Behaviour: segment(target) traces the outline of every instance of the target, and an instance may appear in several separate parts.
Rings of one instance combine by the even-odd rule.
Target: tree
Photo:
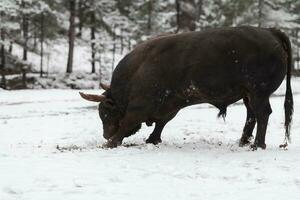
[[[26,12],[28,7],[27,2],[26,0],[22,0],[21,2],[22,16],[22,24],[23,40],[23,60],[26,61],[27,61],[28,42],[29,38],[28,35],[29,21],[28,17],[28,13]]]
[[[95,43],[96,26],[95,28],[96,24],[96,21],[95,12],[96,11],[92,10],[90,12],[90,21],[91,25],[90,29],[91,35],[91,60],[92,68],[91,72],[94,73],[96,72],[95,61],[96,52]]]
[[[45,21],[44,18],[44,14],[42,11],[41,16],[40,23],[41,27],[40,40],[40,58],[41,56],[40,65],[40,77],[43,77],[43,66],[44,50],[44,44],[45,34],[44,25]]]
[[[5,58],[6,60],[5,55],[5,32],[4,27],[1,27],[0,30],[0,34],[1,38],[0,36],[1,41],[0,39],[1,45],[1,54],[0,52],[1,60],[1,69],[0,67],[1,75],[1,80],[0,87],[4,88],[5,89],[6,89],[6,85],[5,72],[5,63],[6,65]],[[0,11],[0,17],[3,18],[4,16],[4,11]]]
[[[0,70],[1,76],[0,87],[5,88],[6,88],[6,80],[5,76],[6,66],[7,62],[6,61],[7,52],[5,48],[9,43],[9,38],[8,38],[10,31],[14,30],[18,27],[15,26],[17,25],[14,21],[10,20],[12,16],[16,16],[17,6],[16,2],[14,1],[6,0],[2,0],[0,3],[0,22],[1,20],[0,27],[0,61],[1,59],[0,66]]]
[[[258,0],[258,27],[261,27],[263,24],[263,12],[264,4],[265,4],[264,0]]]
[[[82,34],[82,30],[84,23],[85,16],[84,15],[85,4],[85,0],[79,0],[78,5],[78,17],[79,21],[78,28],[79,28],[77,36],[80,38],[81,38]]]
[[[148,19],[147,24],[148,32],[150,33],[152,29],[152,19],[153,5],[153,0],[148,0]]]
[[[70,22],[69,27],[68,35],[69,41],[69,46],[68,57],[67,68],[66,72],[68,73],[72,73],[73,69],[73,60],[74,52],[75,34],[75,26],[76,8],[76,0],[70,0],[69,3],[69,11],[70,13],[69,24]]]
[[[204,13],[203,9],[204,5],[203,7],[204,0],[198,0],[196,3],[197,11],[197,15],[196,19],[200,27],[200,29],[202,29],[201,25],[199,24],[201,24],[202,16]]]

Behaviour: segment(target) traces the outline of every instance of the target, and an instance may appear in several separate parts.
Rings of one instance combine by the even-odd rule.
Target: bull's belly
[[[235,102],[242,98],[245,94],[246,93],[244,87],[240,85],[236,84],[234,84],[234,86],[227,85],[223,84],[225,85],[211,86],[207,86],[203,87],[199,86],[191,85],[187,88],[182,90],[182,97],[187,101],[198,103],[202,103],[221,104],[230,104]]]
[[[227,106],[236,102],[243,98],[245,94],[244,94],[242,90],[232,89],[227,90],[202,91],[198,90],[190,91],[187,94],[185,89],[181,94],[178,93],[174,95],[170,95],[170,97],[166,99],[161,103],[153,106],[155,112],[152,112],[149,118],[153,119],[153,121],[159,120],[164,118],[172,113],[178,112],[180,110],[186,107],[197,104],[208,103],[216,107],[221,110],[226,109]]]
[[[207,103],[212,105],[216,107],[221,110],[226,110],[227,106],[228,106],[238,101],[244,97],[244,95],[241,91],[237,92],[228,91],[230,92],[222,91],[215,91],[213,95],[211,93],[207,94],[204,94],[199,96],[195,96],[190,99],[187,100],[187,104],[183,106],[197,105],[195,104]]]

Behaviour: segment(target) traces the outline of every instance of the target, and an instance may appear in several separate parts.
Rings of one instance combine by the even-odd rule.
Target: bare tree
[[[73,60],[74,52],[75,34],[75,26],[76,8],[76,0],[69,0],[69,8],[70,14],[69,23],[70,21],[69,30],[69,34],[68,32],[69,40],[69,48],[68,57],[67,68],[66,72],[68,73],[72,73],[73,69]]]

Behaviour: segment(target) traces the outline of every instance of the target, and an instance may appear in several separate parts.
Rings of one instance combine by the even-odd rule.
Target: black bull
[[[145,142],[156,144],[161,142],[161,133],[165,125],[184,107],[196,104],[205,103],[212,104],[220,110],[219,115],[226,116],[226,107],[242,98],[247,109],[247,117],[240,142],[240,146],[249,144],[255,124],[257,123],[257,130],[253,148],[266,148],[265,139],[268,118],[272,111],[269,101],[270,96],[280,85],[286,74],[285,115],[285,130],[286,142],[290,138],[290,126],[293,110],[293,99],[290,81],[292,61],[291,45],[287,36],[279,30],[249,27],[238,27],[236,28],[223,28],[157,37],[138,45],[135,49],[122,59],[115,69],[110,86],[101,84],[106,91],[101,95],[80,94],[84,98],[91,101],[99,102],[99,113],[103,123],[104,137],[108,140],[106,147],[115,147],[121,144],[123,139],[133,134],[139,130],[144,121],[148,126],[155,122],[155,129]]]

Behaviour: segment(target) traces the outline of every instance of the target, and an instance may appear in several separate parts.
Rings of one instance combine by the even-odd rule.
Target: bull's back
[[[250,87],[251,82],[260,81],[264,78],[267,82],[270,78],[277,79],[282,78],[273,76],[284,70],[284,63],[283,50],[280,43],[269,29],[261,29],[249,27],[236,28],[216,29],[200,32],[196,32],[170,36],[144,44],[146,49],[148,49],[147,56],[140,65],[139,74],[142,78],[152,77],[153,81],[160,83],[160,85],[174,89],[189,86],[193,82],[198,87],[208,88],[215,91],[239,86],[242,87]]]
[[[205,102],[213,103],[217,101],[225,101],[229,104],[239,99],[248,92],[257,89],[257,88],[264,92],[271,93],[280,85],[284,76],[285,68],[285,61],[284,52],[279,41],[269,29],[264,29],[249,27],[243,27],[239,28],[225,28],[167,36],[148,41],[140,45],[125,58],[114,73],[112,86],[122,83],[121,85],[114,87],[119,89],[126,88],[126,94],[124,93],[127,99],[138,94],[142,94],[147,98],[160,98],[161,91],[170,91],[176,94],[180,98],[185,98],[189,97]]]

